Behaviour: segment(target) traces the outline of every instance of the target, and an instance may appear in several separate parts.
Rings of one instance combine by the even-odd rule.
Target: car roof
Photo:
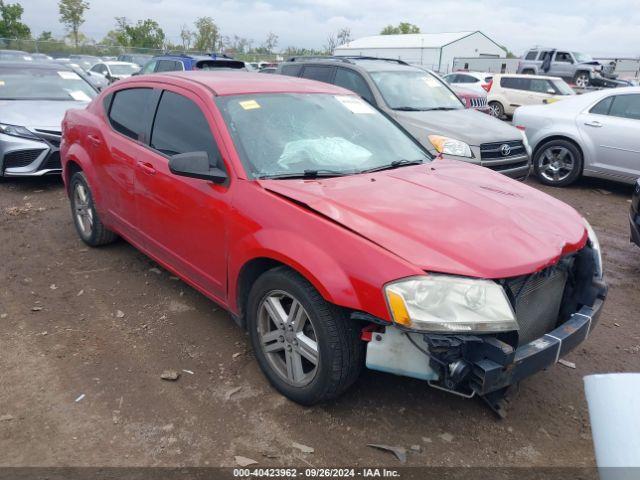
[[[395,59],[389,59],[366,57],[335,56],[326,58],[318,57],[310,57],[308,60],[303,57],[298,57],[294,60],[283,63],[282,65],[294,64],[301,65],[327,65],[348,67],[359,67],[368,72],[389,71],[404,71],[408,70],[417,71],[424,71],[423,69]]]
[[[323,93],[337,95],[356,95],[352,92],[337,86],[322,82],[283,75],[266,75],[253,72],[227,70],[223,71],[183,71],[167,72],[136,76],[117,82],[118,86],[147,81],[164,81],[172,84],[191,83],[195,85],[205,87],[218,96],[266,93]]]

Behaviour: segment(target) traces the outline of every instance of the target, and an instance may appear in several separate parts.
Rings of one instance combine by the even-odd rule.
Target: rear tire
[[[545,143],[537,149],[534,158],[534,170],[538,178],[543,184],[556,187],[563,187],[569,185],[577,180],[581,176],[583,164],[583,160],[582,155],[578,147],[570,141],[561,139],[556,139]]]
[[[501,119],[503,118],[505,114],[503,105],[500,102],[496,101],[490,101],[489,104],[490,112],[491,116],[495,117],[496,118]]]
[[[327,302],[308,281],[295,272],[285,267],[279,267],[268,271],[259,277],[251,289],[247,304],[247,324],[253,349],[260,367],[272,386],[282,394],[293,401],[303,405],[311,405],[338,397],[357,379],[364,363],[364,342],[360,341],[358,325],[346,316],[341,309]]]
[[[117,235],[106,228],[101,221],[95,207],[92,194],[85,176],[83,172],[79,171],[72,175],[69,186],[72,216],[76,230],[83,242],[92,247],[95,247],[108,244],[113,242],[118,238]]]

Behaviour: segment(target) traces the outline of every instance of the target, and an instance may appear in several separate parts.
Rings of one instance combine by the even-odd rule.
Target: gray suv
[[[278,73],[330,83],[355,92],[372,105],[393,118],[433,154],[484,166],[514,178],[523,179],[528,176],[530,169],[530,150],[525,137],[519,130],[508,124],[472,109],[468,109],[443,80],[436,75],[398,60],[363,57],[295,57],[277,67]]]
[[[606,87],[614,87],[619,85],[609,67],[605,67],[589,55],[579,52],[535,47],[526,52],[519,63],[517,73],[560,77],[575,84],[578,88],[585,88],[589,86]]]

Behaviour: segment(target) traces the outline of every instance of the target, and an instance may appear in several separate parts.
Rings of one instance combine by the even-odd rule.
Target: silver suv
[[[609,85],[609,83],[617,83],[609,69],[593,59],[590,55],[574,51],[535,47],[526,52],[519,63],[517,73],[560,77],[575,84],[578,88],[585,88],[589,86],[613,87],[618,85]]]
[[[472,109],[468,109],[443,80],[432,72],[426,71],[398,60],[363,57],[295,57],[279,66],[277,73],[316,80],[340,86],[355,92],[368,102],[394,119],[432,153],[484,166],[514,178],[523,179],[528,176],[530,169],[530,149],[522,132],[508,124]]]

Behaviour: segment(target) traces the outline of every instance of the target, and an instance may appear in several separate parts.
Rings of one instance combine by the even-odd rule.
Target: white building
[[[494,41],[479,31],[467,32],[437,33],[390,35],[378,35],[357,39],[336,48],[333,55],[340,56],[367,56],[399,59],[412,64],[419,64],[441,73],[451,72],[454,57],[487,57],[500,58],[506,56],[506,52]]]

